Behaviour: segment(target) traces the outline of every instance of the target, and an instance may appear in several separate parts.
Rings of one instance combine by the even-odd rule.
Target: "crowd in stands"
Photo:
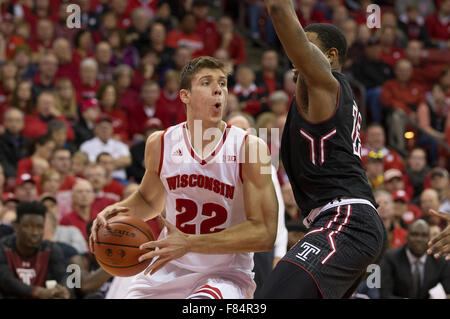
[[[7,239],[0,247],[0,297],[33,297],[38,298],[103,297],[111,277],[99,270],[86,245],[91,221],[105,207],[126,197],[140,182],[145,171],[144,158],[145,141],[150,134],[186,120],[185,108],[178,94],[180,73],[187,60],[207,54],[222,60],[230,69],[228,105],[224,111],[224,121],[237,114],[245,116],[257,133],[267,128],[265,137],[274,158],[278,156],[282,131],[295,90],[294,76],[264,7],[264,1],[152,0],[4,0],[0,5],[0,240]],[[341,29],[347,39],[348,51],[343,70],[354,88],[356,101],[365,114],[361,136],[363,143],[361,157],[379,205],[379,213],[387,229],[390,249],[407,245],[409,226],[422,218],[433,232],[440,231],[447,225],[444,221],[429,214],[429,209],[450,213],[450,20],[450,0],[293,0],[298,17],[303,26],[320,22],[332,23]],[[91,279],[83,281],[91,286],[75,291],[65,291],[60,262],[48,271],[60,283],[54,288],[32,289],[16,283],[8,275],[29,285],[45,286],[45,274],[30,280],[30,273],[13,273],[5,264],[28,260],[32,236],[26,234],[29,221],[42,228],[43,238],[51,243],[39,249],[39,258],[53,260],[62,254],[66,262],[78,264]],[[278,172],[286,213],[285,218],[291,248],[306,232],[287,177],[279,161]],[[80,28],[69,28],[67,22],[72,12],[66,8],[72,3],[79,4],[80,11]],[[379,5],[381,16],[379,27],[369,28],[366,18],[373,12],[366,9],[372,4]],[[23,234],[16,251],[22,256],[15,258],[12,238]],[[148,221],[156,233],[161,229],[156,222]],[[40,223],[39,215],[44,215],[46,222]]]

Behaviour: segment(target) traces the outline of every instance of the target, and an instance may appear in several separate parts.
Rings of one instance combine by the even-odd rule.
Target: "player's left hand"
[[[450,224],[439,234],[439,235],[432,239],[430,241],[428,244],[429,248],[427,252],[429,255],[434,254],[435,259],[441,256],[445,256],[445,260],[450,260]],[[429,211],[430,214],[441,218],[445,220],[450,223],[450,218],[450,214],[439,213],[431,209]]]
[[[160,240],[147,242],[140,246],[140,250],[155,249],[150,252],[144,254],[139,257],[139,262],[156,257],[159,258],[147,268],[144,273],[146,276],[149,272],[152,275],[162,268],[170,261],[181,257],[189,251],[189,243],[187,239],[187,235],[179,230],[178,228],[170,223],[163,217],[159,216],[160,221],[167,227],[167,236]]]

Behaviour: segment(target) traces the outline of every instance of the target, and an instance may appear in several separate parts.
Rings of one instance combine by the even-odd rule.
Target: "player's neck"
[[[226,126],[226,123],[222,121],[217,122],[217,123],[198,120],[191,120],[187,119],[187,130],[189,134],[189,139],[192,146],[197,153],[201,156],[209,153],[221,139],[223,132]]]

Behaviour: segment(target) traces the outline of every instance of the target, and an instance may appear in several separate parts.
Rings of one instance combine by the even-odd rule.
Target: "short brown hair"
[[[191,90],[192,79],[196,73],[200,70],[205,68],[214,69],[220,69],[228,78],[230,72],[227,68],[223,62],[215,58],[208,56],[200,56],[188,62],[184,67],[181,73],[180,80],[180,89],[186,89]]]

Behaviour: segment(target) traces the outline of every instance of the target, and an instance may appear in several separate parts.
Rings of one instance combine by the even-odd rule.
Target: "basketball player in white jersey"
[[[132,215],[145,220],[158,216],[165,226],[158,240],[141,245],[143,252],[140,261],[153,258],[151,265],[133,279],[126,298],[251,298],[255,288],[252,271],[253,265],[252,252],[269,250],[273,247],[277,230],[277,199],[271,178],[270,161],[263,163],[255,153],[268,154],[267,145],[260,139],[222,121],[222,111],[227,102],[227,71],[223,63],[211,57],[199,57],[189,62],[182,71],[180,83],[180,97],[186,107],[187,121],[151,135],[147,141],[145,153],[146,171],[138,190],[125,200],[104,209],[94,221],[90,242],[91,250],[96,239],[96,232],[101,225],[107,225],[107,220],[117,214]],[[165,219],[159,215],[165,209]],[[212,131],[207,140],[202,138]]]

